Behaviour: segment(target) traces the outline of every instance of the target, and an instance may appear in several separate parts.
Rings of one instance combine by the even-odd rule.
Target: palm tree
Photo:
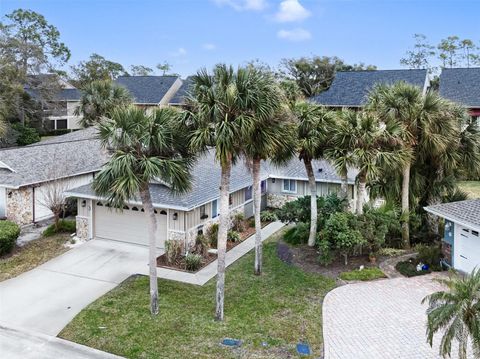
[[[406,161],[402,168],[401,200],[402,210],[402,239],[406,248],[410,248],[410,237],[409,222],[411,195],[410,197],[411,182],[411,169],[416,160],[420,159],[429,154],[445,153],[452,138],[455,138],[455,132],[449,121],[442,123],[447,116],[448,106],[444,100],[435,92],[429,92],[424,95],[419,87],[401,82],[391,85],[379,85],[370,93],[368,109],[376,112],[382,121],[387,122],[391,120],[396,120],[403,126],[402,139],[404,152],[410,154],[410,160]]]
[[[89,83],[83,90],[79,105],[74,112],[76,116],[82,115],[83,117],[80,123],[84,127],[92,126],[99,122],[104,117],[108,117],[116,107],[129,105],[132,101],[132,97],[126,88],[119,86],[108,80],[99,80]]]
[[[179,112],[173,108],[162,108],[147,116],[142,109],[131,106],[112,110],[110,119],[106,119],[99,124],[99,130],[100,138],[104,147],[112,152],[111,158],[94,179],[93,188],[99,196],[107,198],[112,207],[122,209],[125,203],[139,196],[147,217],[149,241],[150,301],[151,314],[155,316],[158,312],[158,293],[156,263],[156,243],[155,236],[157,225],[149,185],[152,180],[160,180],[169,185],[173,192],[184,192],[190,187],[190,174],[191,158],[188,143],[183,134],[175,129],[179,120]]]
[[[444,357],[450,357],[452,346],[452,341],[456,340],[459,344],[459,359],[466,359],[469,340],[471,340],[474,357],[480,357],[480,270],[474,269],[471,274],[463,277],[456,275],[451,276],[447,279],[437,279],[438,282],[447,287],[448,291],[440,291],[423,298],[422,303],[428,303],[427,316],[428,316],[427,329],[427,336],[429,344],[432,346],[434,334],[440,331],[444,334],[440,343],[440,355]]]
[[[223,320],[224,316],[225,257],[226,251],[227,234],[229,223],[229,207],[230,177],[232,165],[243,157],[246,140],[254,129],[256,121],[264,116],[271,116],[271,106],[264,96],[262,87],[258,83],[263,81],[260,73],[254,67],[239,68],[235,71],[233,67],[222,64],[216,66],[211,74],[205,69],[200,70],[192,79],[191,93],[186,102],[189,113],[185,116],[184,123],[189,129],[191,147],[196,151],[206,151],[210,148],[215,148],[216,159],[220,162],[221,170],[220,197],[219,201],[220,213],[217,250],[218,266],[216,297],[216,320]]]
[[[299,158],[304,162],[308,179],[311,199],[311,213],[310,230],[308,242],[308,246],[314,246],[317,232],[317,192],[315,176],[312,164],[312,160],[323,158],[326,150],[328,149],[330,132],[334,118],[333,113],[318,105],[307,102],[298,102],[294,105],[293,112],[297,120],[298,138],[297,150],[299,154]]]

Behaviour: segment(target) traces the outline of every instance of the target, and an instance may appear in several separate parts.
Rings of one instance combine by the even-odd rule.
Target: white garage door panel
[[[147,219],[144,212],[126,209],[121,212],[108,207],[95,205],[95,223],[94,228],[96,237],[127,242],[144,245],[148,245],[148,236]],[[160,214],[160,209],[156,215],[157,223],[157,230],[156,234],[157,242],[157,247],[164,248],[164,243],[167,236],[167,215]]]
[[[469,273],[476,267],[480,267],[480,235],[478,232],[467,229],[459,226],[458,242],[454,248],[455,256],[455,267],[460,270]]]

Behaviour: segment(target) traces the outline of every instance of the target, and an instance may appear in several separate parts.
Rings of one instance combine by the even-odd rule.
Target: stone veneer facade
[[[20,225],[24,225],[29,224],[33,222],[33,193],[31,187],[27,187],[23,188],[17,189],[12,189],[7,191],[7,219],[15,222]]]
[[[299,197],[290,195],[282,194],[283,195],[277,194],[273,194],[269,193],[268,195],[267,193],[267,206],[273,208],[281,208],[285,203],[298,199],[298,198]]]
[[[86,240],[90,239],[89,236],[89,229],[88,218],[81,216],[76,216],[76,235],[79,239]]]

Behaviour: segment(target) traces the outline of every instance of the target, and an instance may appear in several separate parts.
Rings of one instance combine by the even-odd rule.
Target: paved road
[[[0,283],[0,324],[9,327],[13,327],[55,336],[86,306],[115,287],[132,274],[140,273],[145,274],[148,270],[148,251],[147,247],[111,241],[95,239],[71,250],[36,268],[17,277]]]
[[[5,359],[50,359],[57,358],[80,359],[120,359],[120,357],[81,345],[57,338],[37,333],[28,332],[21,330],[4,327],[0,326],[0,356]]]
[[[378,359],[393,358],[420,359],[441,358],[438,354],[439,336],[435,337],[433,349],[426,343],[425,328],[426,322],[425,305],[421,305],[421,301],[426,295],[442,289],[439,283],[432,281],[432,274],[413,278],[399,278],[347,285],[337,288],[327,294],[323,306],[323,330],[325,350],[325,359]],[[452,350],[452,358],[457,358],[455,346]]]

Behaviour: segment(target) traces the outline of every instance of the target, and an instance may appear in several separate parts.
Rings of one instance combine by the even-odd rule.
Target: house
[[[157,247],[164,248],[164,241],[174,239],[189,242],[218,220],[219,212],[220,165],[215,160],[213,151],[198,159],[192,171],[193,181],[191,190],[187,193],[174,195],[164,183],[150,183],[150,190],[157,218]],[[67,195],[78,199],[77,236],[87,239],[102,238],[144,245],[148,244],[146,218],[139,198],[134,198],[121,210],[110,208],[106,200],[96,195],[91,186],[87,184],[67,191]],[[285,166],[277,167],[267,162],[261,164],[261,191],[262,195],[261,208],[282,206],[285,202],[309,194],[307,175],[303,163],[295,157]],[[229,200],[231,213],[243,213],[246,218],[253,216],[252,181],[251,174],[243,161],[239,161],[232,168]],[[327,161],[314,161],[318,195],[325,195],[340,191],[340,179]],[[356,198],[355,179],[354,173],[349,174],[349,200],[354,203]]]
[[[128,90],[132,96],[134,104],[147,109],[162,106],[168,105],[171,100],[177,92],[182,87],[182,80],[177,76],[120,76],[115,80],[116,84],[122,86]]]
[[[444,236],[442,240],[442,246],[445,264],[465,273],[469,273],[476,267],[480,267],[480,199],[475,199],[441,204],[425,207],[426,211],[445,220],[445,227]]]
[[[46,74],[42,75],[30,76],[34,79],[29,86],[25,87],[25,91],[35,100],[39,102],[43,110],[43,117],[46,122],[46,127],[51,130],[76,129],[82,128],[80,122],[83,116],[74,114],[80,103],[81,91],[76,88],[66,81],[55,75]],[[48,92],[45,95],[44,91]]]
[[[182,84],[178,90],[173,97],[169,100],[169,105],[174,106],[181,106],[185,104],[185,99],[193,83],[193,76],[189,76],[184,80],[183,80]]]
[[[417,86],[425,93],[429,85],[429,79],[427,75],[427,70],[419,69],[414,70],[382,70],[360,71],[338,71],[329,89],[317,95],[310,98],[311,101],[327,107],[359,109],[365,105],[369,93],[376,85],[383,84],[392,84],[401,81]]]
[[[452,101],[459,103],[467,107],[472,118],[480,124],[480,68],[443,68],[440,76],[439,91],[441,96]]]
[[[76,187],[90,182],[97,171],[101,168],[108,158],[96,136],[96,130],[92,128],[86,129],[55,137],[39,143],[23,147],[0,149],[0,218],[6,218],[22,225],[30,224],[50,218],[53,214],[47,207],[48,197],[52,187],[66,189]]]

